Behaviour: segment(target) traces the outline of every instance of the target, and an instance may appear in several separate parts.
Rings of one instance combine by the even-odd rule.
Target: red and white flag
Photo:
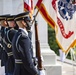
[[[40,8],[40,13],[41,13],[44,19],[46,19],[47,23],[52,24],[50,26],[54,27],[56,34],[56,39],[58,44],[63,51],[67,53],[69,51],[71,47],[73,47],[76,41],[76,20],[75,22],[76,18],[76,11],[75,13],[76,9],[76,5],[75,4],[71,4],[73,3],[69,0],[68,1],[66,0],[38,0],[37,7],[39,10]],[[39,4],[40,2],[40,6]]]
[[[31,16],[32,16],[33,12],[33,0],[24,0],[24,11],[29,11]]]

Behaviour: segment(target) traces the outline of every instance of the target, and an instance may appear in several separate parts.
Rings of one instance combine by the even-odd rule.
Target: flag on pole
[[[46,5],[45,3],[49,2],[45,0],[38,0],[37,4],[36,5],[36,9],[37,7],[43,17],[52,28],[55,28],[55,22],[54,21],[49,14],[46,7],[48,6],[48,4]],[[53,12],[52,11],[52,13],[53,13]]]
[[[76,28],[75,30],[76,26],[76,20],[75,22],[76,16],[76,12],[75,14],[76,8],[75,10],[76,6],[75,4],[71,4],[73,3],[69,0],[68,1],[66,0],[59,0],[55,1],[57,0],[52,0],[52,6],[55,5],[53,8],[57,8],[55,9],[54,9],[56,13],[57,20],[56,23],[57,25],[56,30],[57,30],[56,34],[56,38],[59,45],[62,49],[63,51],[68,52],[69,51],[71,47],[73,47],[76,41],[76,37],[75,39],[76,33]]]
[[[24,11],[29,11],[30,12],[30,16],[32,16],[33,12],[33,0],[24,0]]]
[[[64,52],[68,53],[67,52],[71,49],[69,48],[73,47],[76,41],[76,20],[75,22],[76,18],[76,11],[75,13],[76,9],[76,4],[74,4],[69,0],[38,0],[37,5],[36,5],[39,10],[40,8],[40,13],[41,13],[43,17],[46,21],[51,27],[54,27],[56,34],[56,39],[58,44],[63,51]]]

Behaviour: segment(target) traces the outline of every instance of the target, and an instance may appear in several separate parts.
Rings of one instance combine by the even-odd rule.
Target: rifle
[[[37,28],[38,25],[36,19],[35,21],[35,17],[34,16],[35,26],[34,24],[35,28],[35,44],[36,52],[36,56],[38,60],[38,64],[37,68],[40,70],[44,69],[43,68],[42,66],[41,53],[40,48],[40,44],[38,36],[38,26]]]
[[[72,4],[75,4],[76,2],[76,0],[72,0]]]

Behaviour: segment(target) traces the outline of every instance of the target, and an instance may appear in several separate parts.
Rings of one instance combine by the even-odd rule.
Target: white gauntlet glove
[[[46,75],[45,72],[45,70],[41,70],[39,71],[40,75]]]

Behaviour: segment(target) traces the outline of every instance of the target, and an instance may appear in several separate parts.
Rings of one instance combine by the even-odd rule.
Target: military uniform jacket
[[[8,59],[6,64],[7,66],[7,70],[5,70],[9,73],[13,73],[14,72],[14,68],[15,64],[14,66],[15,63],[13,55],[11,42],[12,42],[13,37],[16,32],[17,31],[12,28],[8,28],[6,31],[5,38],[6,39],[4,39],[7,45],[5,45],[7,56],[8,54]],[[11,67],[10,68],[10,66],[11,66]]]
[[[1,27],[1,42],[2,46],[1,51],[2,55],[1,53],[1,66],[5,66],[6,63],[8,58],[7,54],[5,50],[5,42],[4,44],[3,39],[5,36],[5,29],[6,31],[5,27]]]
[[[30,50],[31,42],[28,36],[23,30],[19,29],[17,33],[16,34],[13,39],[12,44],[13,48],[12,46],[13,50],[14,57],[16,61],[15,60],[16,67],[15,68],[14,75],[34,75],[38,74],[38,71],[36,70],[32,61],[32,56]]]
[[[1,41],[2,43],[1,34],[1,27],[0,30],[0,59],[1,61],[2,49],[2,44]]]

